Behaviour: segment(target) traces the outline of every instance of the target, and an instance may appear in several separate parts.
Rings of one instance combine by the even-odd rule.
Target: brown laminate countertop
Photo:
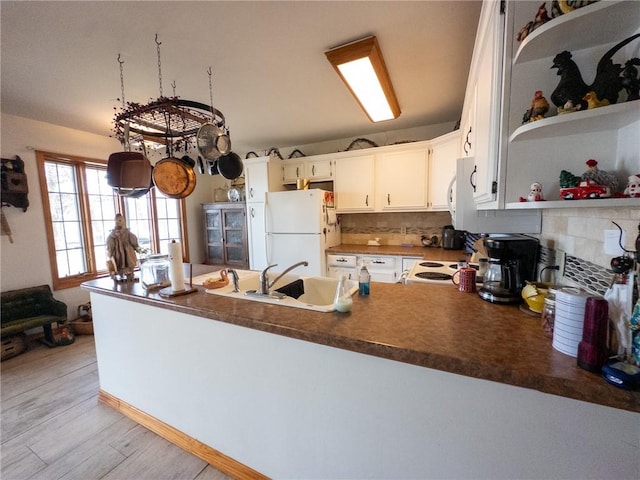
[[[341,244],[336,246],[328,248],[326,252],[330,254],[349,254],[399,256],[420,257],[426,260],[432,260],[455,261],[466,256],[462,250],[446,250],[442,248],[437,248],[417,246],[387,245],[373,246],[358,244]]]
[[[640,413],[640,392],[631,392],[608,385],[600,376],[577,367],[576,359],[554,350],[549,339],[544,337],[539,318],[525,314],[516,306],[495,305],[483,300],[476,294],[459,292],[453,285],[372,283],[370,297],[355,296],[352,311],[348,313],[322,313],[208,294],[202,286],[195,293],[166,299],[155,293],[147,293],[138,282],[131,284],[115,284],[109,277],[84,283],[83,287],[89,291],[306,341],[475,378],[528,388],[552,394]],[[194,266],[194,276],[214,271],[215,266]]]

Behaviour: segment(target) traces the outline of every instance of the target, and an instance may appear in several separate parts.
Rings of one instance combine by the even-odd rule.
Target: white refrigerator
[[[340,230],[335,209],[334,196],[333,192],[317,189],[267,192],[266,203],[266,234],[267,258],[269,265],[278,264],[271,270],[281,272],[297,262],[306,261],[310,264],[306,267],[300,267],[296,270],[299,274],[327,276],[325,249],[340,244]]]

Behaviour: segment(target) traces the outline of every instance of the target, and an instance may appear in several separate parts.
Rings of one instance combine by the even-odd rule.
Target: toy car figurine
[[[604,198],[611,197],[611,189],[607,186],[598,184],[592,180],[582,180],[577,187],[560,188],[560,197],[564,199],[583,199]]]

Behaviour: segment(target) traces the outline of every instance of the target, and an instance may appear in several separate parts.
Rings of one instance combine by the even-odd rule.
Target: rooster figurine
[[[543,95],[542,91],[539,90],[535,92],[534,98],[532,101],[530,109],[526,111],[523,117],[523,123],[531,122],[542,119],[549,110],[549,103]]]
[[[638,71],[636,66],[640,65],[640,58],[633,57],[626,62],[621,75],[621,81],[623,87],[627,93],[627,101],[637,100],[640,99],[640,80],[638,77]]]
[[[546,2],[543,2],[540,6],[533,21],[528,22],[519,32],[517,36],[517,41],[522,41],[533,31],[537,28],[545,23],[550,20],[548,13],[546,9]]]
[[[592,91],[600,101],[606,100],[611,104],[617,103],[619,91],[623,88],[620,76],[622,69],[621,65],[613,63],[612,58],[615,53],[626,45],[640,36],[640,34],[635,34],[619,43],[606,52],[597,64],[596,75],[592,84],[588,85],[584,82],[578,66],[572,59],[572,54],[568,51],[563,51],[554,57],[552,68],[557,69],[557,73],[560,77],[560,81],[556,88],[551,95],[551,101],[558,107],[564,106],[569,99],[576,105],[581,104],[582,109],[586,109],[588,105],[587,101],[582,98]]]
[[[591,159],[586,162],[587,169],[580,179],[585,180],[593,180],[596,184],[610,187],[612,192],[615,192],[618,186],[618,181],[614,174],[598,169],[597,164],[599,163],[595,160]]]

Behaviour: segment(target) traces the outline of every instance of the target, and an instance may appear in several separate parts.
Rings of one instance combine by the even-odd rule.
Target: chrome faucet
[[[239,278],[237,272],[233,269],[227,269],[227,273],[231,275],[233,283],[234,290],[232,291],[235,293],[239,292]]]
[[[281,277],[295,268],[299,266],[308,266],[308,261],[301,261],[289,267],[272,281],[270,283],[267,271],[271,268],[277,266],[277,264],[270,265],[263,270],[260,274],[259,281],[259,288],[256,293],[260,295],[271,295],[270,289]]]

